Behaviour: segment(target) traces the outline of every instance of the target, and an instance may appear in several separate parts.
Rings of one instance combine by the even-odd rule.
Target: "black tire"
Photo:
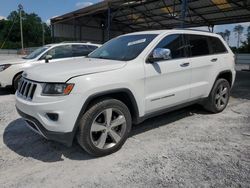
[[[18,85],[20,78],[21,80],[22,74],[19,74],[15,76],[13,80],[13,89],[16,91],[18,89]]]
[[[225,79],[221,78],[217,80],[216,81],[210,93],[209,97],[208,97],[204,106],[204,108],[210,112],[214,113],[218,113],[223,111],[226,107],[228,103],[230,95],[230,85],[228,81]],[[218,98],[219,96],[223,98],[223,100]],[[221,87],[224,92],[221,93]],[[222,93],[225,93],[223,96]],[[226,89],[226,90],[223,89],[227,88]],[[218,101],[219,100],[221,101]],[[219,105],[220,104],[222,105]]]
[[[126,105],[120,101],[115,99],[103,99],[105,100],[96,101],[82,116],[79,123],[79,129],[77,133],[77,138],[78,142],[82,148],[90,154],[94,156],[99,157],[107,155],[115,152],[119,150],[128,138],[132,123],[130,111]],[[121,139],[115,143],[109,143],[108,141],[112,142],[116,139],[112,139],[111,135],[109,135],[111,130],[116,129],[116,127],[112,128],[111,124],[120,117],[126,122],[119,126],[122,126],[114,131],[121,131],[118,133]],[[111,110],[111,117],[109,122],[110,126],[105,125],[109,123],[99,124],[105,127],[110,127],[109,130],[105,130],[97,132],[93,131],[94,124],[98,124],[98,117],[100,122],[107,122],[107,110]],[[107,135],[105,139],[105,144],[102,149],[97,147],[100,146],[101,138],[105,133]],[[115,114],[119,112],[120,116]],[[98,133],[100,135],[98,140]],[[94,135],[96,139],[97,138],[95,142]],[[98,142],[99,140],[99,144],[97,144]]]

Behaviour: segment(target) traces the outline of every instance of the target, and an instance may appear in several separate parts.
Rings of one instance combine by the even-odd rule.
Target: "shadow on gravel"
[[[25,121],[21,118],[11,122],[6,128],[3,135],[3,141],[7,147],[16,153],[24,157],[29,157],[45,162],[52,162],[63,161],[63,158],[68,158],[74,160],[88,160],[93,158],[83,150],[75,142],[72,147],[67,147],[57,142],[49,141],[37,134],[32,131],[25,125]]]
[[[94,158],[85,152],[75,141],[72,147],[67,147],[59,143],[53,141],[49,141],[37,134],[32,131],[25,125],[25,121],[20,118],[11,122],[6,128],[3,135],[3,141],[7,147],[16,153],[24,157],[29,157],[45,162],[55,162],[64,160],[66,158],[73,160],[90,160]],[[205,113],[198,105],[194,105],[183,109],[172,112],[147,120],[139,125],[134,125],[132,130],[130,136],[133,136],[162,126],[166,126],[170,123],[194,114],[195,113]]]
[[[236,76],[236,78],[235,83],[231,92],[231,96],[235,98],[244,99],[250,100],[250,72],[248,71],[237,71]]]
[[[15,94],[15,91],[11,88],[0,88],[0,96],[5,95]]]
[[[166,113],[159,116],[154,117],[147,120],[140,124],[136,125],[135,124],[132,128],[131,135],[132,136],[148,131],[149,131],[153,129],[158,128],[162,126],[166,126],[169,124],[174,122],[185,118],[191,116],[195,114],[201,114],[205,115],[210,114],[210,113],[204,110],[201,105],[196,104],[198,105],[193,105],[182,109]]]

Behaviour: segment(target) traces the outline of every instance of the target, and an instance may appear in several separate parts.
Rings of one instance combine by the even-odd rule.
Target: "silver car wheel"
[[[124,115],[120,110],[112,108],[109,108],[104,110],[95,117],[93,122],[91,126],[90,134],[91,140],[93,145],[100,149],[107,149],[115,146],[121,140],[125,133],[126,129],[126,120]]]
[[[216,108],[219,109],[219,110],[224,108],[227,104],[229,95],[228,94],[228,89],[230,89],[224,86],[226,85],[221,84],[218,88],[215,96],[215,100]]]

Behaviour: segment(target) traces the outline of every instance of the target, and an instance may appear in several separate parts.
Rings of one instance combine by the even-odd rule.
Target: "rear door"
[[[190,95],[191,99],[196,99],[204,97],[207,97],[210,92],[212,86],[217,73],[220,68],[220,62],[222,62],[224,58],[222,54],[227,51],[225,47],[217,37],[213,37],[204,35],[189,34],[185,34],[186,41],[189,47],[189,61],[191,65],[192,69],[191,80],[191,91]]]
[[[172,34],[165,37],[159,42],[155,48],[165,48],[171,50],[171,59],[158,61],[153,63],[145,63],[145,70],[146,76],[145,80],[146,108],[146,113],[149,113],[183,103],[189,100],[190,92],[190,86],[191,70],[189,64],[187,56],[186,58],[185,46],[182,34]]]

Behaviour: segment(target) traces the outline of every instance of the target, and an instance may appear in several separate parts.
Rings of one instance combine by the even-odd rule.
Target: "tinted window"
[[[45,47],[41,47],[37,49],[28,55],[22,58],[25,59],[33,59],[37,57],[47,50],[49,47],[50,46],[43,46]]]
[[[75,57],[80,56],[86,56],[91,52],[94,50],[90,49],[88,45],[72,45],[73,56]]]
[[[210,47],[211,45],[211,50],[213,54],[222,53],[228,52],[227,51],[227,50],[224,45],[219,38],[213,37],[209,37]]]
[[[164,39],[163,38],[160,42],[156,47],[157,48],[161,48],[170,49],[171,53],[171,55],[172,59],[185,57],[185,46],[183,42],[183,35],[175,34],[173,35],[166,36]]]
[[[209,55],[210,54],[209,50],[208,41],[206,36],[198,35],[186,35],[187,37],[188,43],[189,41],[189,46],[190,56],[194,57],[195,56]]]
[[[153,34],[137,34],[135,35],[127,35],[115,38],[109,41],[102,46],[97,49],[90,54],[89,57],[93,58],[108,59],[116,60],[127,61],[131,60],[137,57],[148,45],[157,35]]]
[[[88,48],[93,51],[94,50],[98,48],[98,46],[88,45]]]
[[[47,52],[45,56],[47,55],[51,55],[52,56],[52,60],[53,59],[63,58],[72,57],[72,49],[71,45],[65,45],[61,46],[58,46],[53,48]]]

